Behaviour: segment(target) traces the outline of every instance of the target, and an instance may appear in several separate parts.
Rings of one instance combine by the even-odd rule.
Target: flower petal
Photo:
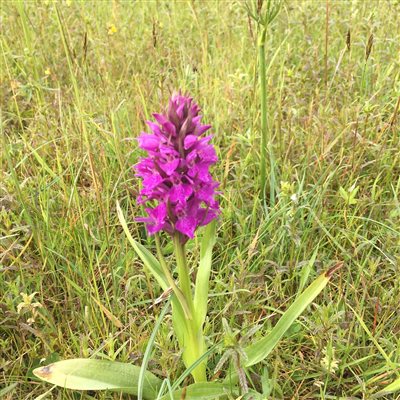
[[[186,216],[182,218],[181,218],[176,222],[175,227],[178,231],[184,234],[190,238],[193,238],[196,227],[196,221],[195,217],[191,216]]]
[[[190,185],[186,184],[178,184],[180,185],[175,185],[171,188],[169,196],[169,199],[173,202],[175,202],[184,203],[188,197],[192,194],[193,190]]]
[[[170,161],[164,162],[159,162],[159,165],[162,170],[169,176],[175,171],[180,163],[180,159],[177,158]]]
[[[139,143],[139,147],[145,150],[149,151],[154,151],[158,149],[160,142],[160,138],[154,134],[147,134],[143,132],[137,139]]]
[[[184,149],[186,150],[191,148],[197,141],[197,136],[193,135],[187,135],[184,140]]]

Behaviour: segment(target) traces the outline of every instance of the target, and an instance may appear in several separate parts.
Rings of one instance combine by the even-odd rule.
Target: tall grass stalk
[[[266,26],[262,26],[258,41],[259,70],[260,95],[261,117],[261,130],[260,173],[260,185],[262,197],[265,201],[266,178],[267,152],[268,135],[267,116],[267,99],[266,78],[265,55]]]
[[[270,180],[269,191],[270,193],[269,204],[272,208],[275,204],[276,183],[275,172],[275,159],[272,146],[272,140],[268,130],[268,98],[266,82],[266,57],[265,52],[267,32],[269,26],[278,14],[282,3],[278,1],[267,0],[265,8],[263,10],[263,1],[258,2],[256,7],[247,5],[247,10],[249,14],[258,24],[259,30],[257,45],[258,49],[258,64],[259,74],[260,96],[261,120],[261,138],[260,161],[260,185],[261,197],[265,206],[267,202],[266,190],[267,178],[266,170],[267,168],[267,159],[269,155],[270,167]]]
[[[260,82],[260,94],[261,116],[261,146],[260,175],[261,183],[260,183],[262,199],[265,206],[267,202],[266,189],[266,179],[267,157],[269,156],[270,165],[269,204],[272,208],[275,204],[276,188],[275,159],[271,140],[268,129],[267,108],[266,68],[265,63],[265,44],[266,30],[264,26],[259,39],[259,60]]]

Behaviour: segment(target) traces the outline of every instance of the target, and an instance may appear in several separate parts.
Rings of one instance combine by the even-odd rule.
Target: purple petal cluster
[[[165,114],[153,114],[156,122],[147,121],[151,133],[142,132],[138,139],[139,147],[147,152],[148,156],[140,159],[139,163],[135,166],[136,174],[143,180],[143,186],[138,198],[138,203],[146,205],[147,216],[138,218],[137,221],[145,222],[150,235],[162,230],[172,234],[179,232],[186,238],[193,238],[197,228],[207,224],[219,214],[219,205],[215,198],[218,185],[209,172],[210,166],[216,163],[218,159],[214,148],[210,143],[212,136],[204,136],[205,132],[209,130],[211,125],[201,125],[200,107],[190,98],[179,93],[172,96]]]

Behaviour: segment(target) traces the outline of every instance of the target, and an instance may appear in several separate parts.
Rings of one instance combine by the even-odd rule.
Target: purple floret
[[[212,165],[216,163],[218,159],[214,148],[210,143],[212,136],[202,136],[211,126],[201,124],[200,107],[190,98],[179,93],[173,95],[169,102],[166,114],[153,114],[156,122],[148,121],[147,123],[152,133],[142,132],[138,139],[139,147],[148,153],[147,157],[141,158],[139,162],[135,167],[136,175],[142,179],[143,187],[138,197],[138,202],[147,206],[146,210],[147,216],[137,218],[137,222],[145,222],[149,235],[163,230],[171,234],[179,232],[184,239],[193,238],[197,228],[207,224],[217,217],[219,213],[219,204],[215,197],[219,183],[213,180],[209,170]]]

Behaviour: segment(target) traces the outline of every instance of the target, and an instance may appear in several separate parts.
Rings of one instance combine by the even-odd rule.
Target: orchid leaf
[[[370,398],[374,398],[373,399],[385,396],[389,394],[391,394],[395,392],[400,391],[400,377],[393,382],[387,386],[382,390],[377,393]]]
[[[231,386],[226,384],[214,382],[206,382],[202,383],[196,383],[188,386],[181,389],[165,395],[160,400],[172,400],[170,399],[179,400],[183,399],[188,400],[211,400],[226,399],[228,398],[228,394],[232,392]]]
[[[157,259],[142,245],[135,240],[133,238],[130,232],[126,221],[118,201],[117,201],[116,205],[118,217],[122,227],[130,243],[134,249],[136,253],[140,258],[144,264],[152,274],[159,284],[165,292],[169,287],[167,280]]]
[[[61,387],[74,390],[106,390],[138,395],[138,380],[140,372],[140,367],[130,364],[105,360],[85,359],[71,359],[54,363],[34,370],[33,374],[42,380]],[[150,372],[146,371],[144,377],[143,398],[147,400],[154,400],[157,396],[158,391],[161,386],[162,381]]]
[[[209,287],[209,281],[212,262],[212,253],[216,240],[215,234],[216,228],[216,224],[213,220],[205,229],[200,248],[200,260],[199,267],[196,278],[194,301],[195,316],[199,328],[201,328],[205,320],[207,312],[207,307]]]
[[[247,360],[245,366],[249,367],[263,360],[268,356],[278,343],[285,333],[302,313],[312,302],[325,287],[329,281],[334,272],[341,267],[342,263],[337,265],[318,277],[315,281],[308,286],[301,295],[297,297],[290,307],[286,310],[272,330],[268,335],[256,342],[250,345],[244,349],[247,356]]]

